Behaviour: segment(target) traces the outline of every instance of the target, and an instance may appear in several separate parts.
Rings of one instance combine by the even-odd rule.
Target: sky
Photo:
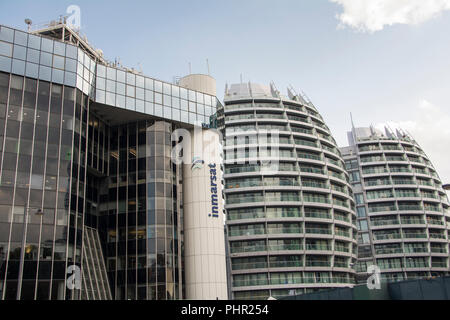
[[[229,0],[102,1],[28,0],[4,1],[0,2],[0,23],[25,30],[24,18],[29,18],[37,25],[56,19],[61,15],[67,15],[66,10],[72,4],[81,8],[81,31],[95,48],[101,48],[108,60],[118,59],[125,66],[142,70],[145,75],[171,82],[176,77],[188,75],[190,63],[192,73],[208,73],[207,58],[211,75],[216,78],[219,99],[223,98],[225,84],[246,81],[268,84],[272,81],[282,93],[289,84],[307,94],[323,117],[341,147],[347,145],[347,131],[351,129],[350,112],[356,126],[378,126],[387,123],[392,127],[399,126],[410,133],[422,147],[432,161],[444,183],[450,183],[450,42],[447,34],[450,29],[450,0]]]

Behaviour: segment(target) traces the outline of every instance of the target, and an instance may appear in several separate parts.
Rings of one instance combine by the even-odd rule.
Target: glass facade
[[[210,124],[210,119],[215,115],[218,102],[216,97],[208,94],[188,89],[169,83],[150,78],[131,70],[105,63],[101,56],[93,49],[79,47],[72,43],[68,43],[35,34],[31,34],[0,25],[0,71],[15,74],[77,88],[90,97],[91,101],[170,120],[177,121],[194,125]],[[64,25],[66,33],[74,32]],[[74,33],[73,39],[77,38]]]
[[[216,125],[216,108],[221,106],[216,97],[146,77],[133,71],[108,64],[92,48],[57,39],[0,26],[0,299],[181,299],[185,298],[183,248],[182,166],[171,163],[172,133],[178,128],[191,129],[193,124],[207,126]],[[62,29],[77,37],[65,24],[53,29],[56,36]]]

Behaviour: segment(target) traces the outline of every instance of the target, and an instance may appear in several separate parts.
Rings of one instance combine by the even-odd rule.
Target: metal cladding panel
[[[222,176],[219,159],[215,162],[211,159],[194,154],[194,147],[190,152],[192,163],[184,164],[183,173],[183,196],[184,217],[185,271],[186,299],[198,300],[227,299],[227,288],[226,265],[223,209],[222,186],[221,182]],[[191,132],[192,143],[201,139],[206,139],[207,133],[212,131],[196,130]],[[205,148],[200,148],[202,155]],[[213,149],[218,149],[216,144]]]

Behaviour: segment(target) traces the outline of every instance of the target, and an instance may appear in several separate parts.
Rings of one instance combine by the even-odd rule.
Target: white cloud
[[[426,100],[422,100],[416,107],[411,108],[411,112],[408,116],[409,120],[398,122],[390,122],[386,123],[393,129],[400,128],[409,132],[412,136],[423,149],[436,169],[443,183],[450,183],[450,111],[433,104]],[[375,128],[383,128],[384,124],[376,124]]]
[[[373,32],[382,30],[386,26],[390,26],[396,24],[405,24],[416,25],[431,19],[437,16],[445,10],[450,10],[450,0],[329,0],[332,2],[340,4],[343,8],[343,12],[336,16],[340,21],[341,28],[346,25],[359,31],[364,32]]]

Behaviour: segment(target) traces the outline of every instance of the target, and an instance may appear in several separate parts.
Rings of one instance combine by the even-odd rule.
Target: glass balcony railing
[[[346,237],[350,237],[350,232],[341,230],[335,230],[335,235],[340,236]]]
[[[446,239],[446,235],[442,233],[432,233],[430,232],[429,236],[431,237],[429,238],[438,239]]]
[[[232,270],[236,270],[251,269],[267,268],[267,262],[253,262],[251,263],[232,263]]]
[[[240,120],[242,120],[255,119],[254,114],[239,114],[241,115],[236,115],[226,116],[225,119],[226,123],[228,121]]]
[[[369,212],[372,212],[395,211],[397,210],[395,206],[369,206]]]
[[[237,230],[229,230],[229,236],[233,237],[236,236],[245,236],[256,235],[265,234],[265,232],[263,228],[261,229],[255,229]]]
[[[271,261],[269,264],[270,268],[276,268],[293,267],[302,267],[303,265],[302,261]]]
[[[368,186],[376,186],[387,185],[391,185],[391,182],[388,180],[377,180],[373,181],[369,180],[367,181],[365,181],[365,185]]]
[[[372,226],[378,226],[393,225],[397,225],[399,224],[398,220],[391,220],[385,219],[387,220],[383,220],[379,219],[381,220],[373,220],[371,223]]]
[[[331,246],[325,245],[310,244],[306,244],[306,250],[319,251],[330,251],[332,250]]]
[[[395,239],[399,239],[401,238],[401,234],[399,233],[381,234],[378,234],[374,233],[373,235],[375,240],[386,240]]]
[[[284,196],[280,197],[276,196],[266,196],[265,200],[267,201],[265,202],[276,202],[283,201],[281,202],[288,201],[293,201],[291,202],[301,201],[299,196]]]
[[[360,152],[375,151],[381,150],[382,149],[378,146],[360,146],[359,149]]]
[[[336,262],[335,260],[334,265],[334,267],[343,268],[348,268],[349,264],[348,266],[348,263],[342,262]]]
[[[249,211],[248,212],[236,213],[229,213],[227,216],[229,220],[233,220],[252,219],[264,218],[266,217],[264,211],[253,212]]]
[[[386,156],[386,161],[405,161],[407,160],[403,157],[399,156]]]
[[[377,162],[384,161],[384,158],[382,157],[363,157],[365,158],[361,158],[361,162],[363,163],[372,162]]]
[[[294,143],[297,145],[301,145],[306,146],[317,148],[318,147],[316,143],[311,141],[304,140],[294,139]]]
[[[345,201],[340,200],[338,199],[334,199],[333,197],[333,204],[348,208],[349,206],[347,202]]]
[[[394,185],[413,185],[416,183],[412,180],[400,180],[394,179],[393,182]]]
[[[322,159],[320,155],[309,154],[307,153],[297,152],[297,157],[300,158],[305,159],[309,159],[314,160],[321,161]]]
[[[448,252],[446,248],[444,247],[436,247],[432,246],[431,248],[431,252],[436,253],[446,253]]]
[[[302,233],[302,228],[291,227],[289,228],[274,228],[268,227],[267,230],[267,234],[295,234]]]
[[[400,146],[390,145],[383,145],[383,150],[396,150],[400,151],[403,149],[399,147]]]
[[[337,191],[343,193],[347,194],[345,193],[347,193],[347,189],[344,187],[342,187],[332,184],[331,187],[332,190]]]
[[[313,212],[305,211],[305,217],[310,218],[315,218],[328,219],[332,219],[331,215],[330,213],[322,212]]]
[[[426,233],[415,233],[403,232],[403,238],[410,238],[408,239],[415,238],[419,238],[423,239],[427,238],[427,237]]]
[[[230,168],[225,168],[225,174],[246,173],[249,172],[258,172],[260,171],[260,167],[259,166],[255,166],[249,165],[244,167]]]
[[[320,197],[308,196],[303,196],[303,201],[306,202],[311,202],[320,203],[329,204],[331,203],[329,199]]]
[[[323,183],[319,183],[311,181],[308,181],[302,180],[302,186],[307,187],[318,188],[325,189],[329,189],[329,186],[327,184]]]
[[[305,267],[331,267],[331,262],[329,261],[309,261],[307,260],[305,264]]]
[[[261,119],[286,119],[283,114],[258,114],[257,113],[256,118]]]
[[[407,261],[405,267],[408,268],[427,268],[429,267],[429,263],[427,262],[411,262]]]
[[[419,219],[401,219],[401,223],[404,224],[425,224],[425,222],[423,220]]]
[[[350,252],[350,249],[348,247],[340,246],[335,246],[335,251],[344,252],[348,252],[346,253]]]
[[[381,169],[364,169],[362,170],[363,174],[379,174],[388,173],[389,171],[385,168]]]
[[[292,115],[288,115],[288,119],[294,121],[302,122],[306,123],[310,123],[310,121],[305,116],[305,118],[297,116]]]
[[[427,223],[429,224],[436,225],[443,225],[441,226],[445,225],[443,221],[434,219],[427,219]]]
[[[323,228],[305,228],[305,232],[308,234],[327,234],[331,235],[332,233],[331,229]]]
[[[447,263],[445,262],[432,262],[432,267],[439,268],[447,268]]]
[[[252,286],[257,286],[268,285],[269,283],[268,279],[250,279],[248,280],[234,280],[233,283],[233,287]]]
[[[264,197],[262,195],[258,196],[247,195],[249,196],[235,197],[230,197],[232,196],[227,197],[227,203],[230,204],[251,203],[252,202],[262,202],[264,201]]]
[[[266,251],[267,249],[265,245],[254,245],[256,246],[251,246],[235,247],[231,247],[230,250],[231,253],[240,253],[251,252]]]
[[[382,255],[383,254],[390,254],[403,253],[402,249],[400,248],[383,248],[379,249],[375,249],[375,253],[378,254]]]
[[[325,175],[325,171],[323,169],[308,167],[300,167],[300,171],[303,172],[318,174],[320,174]]]
[[[334,216],[335,219],[338,220],[348,222],[350,222],[350,219],[346,216],[339,214],[335,213]]]
[[[303,128],[295,127],[291,125],[291,130],[294,132],[307,134],[312,135],[314,134],[312,130],[311,129],[307,129]]]
[[[282,245],[269,245],[269,251],[278,251],[295,250],[303,250],[303,245],[299,244],[286,244]]]
[[[398,207],[399,210],[402,211],[406,211],[410,210],[417,211],[421,211],[424,209],[419,205],[407,205],[399,204]]]
[[[257,187],[262,185],[262,181],[259,181],[256,180],[252,181],[247,181],[235,182],[227,183],[225,187],[227,189],[247,188],[250,187]]]
[[[400,263],[393,263],[389,264],[378,264],[378,267],[383,270],[388,269],[401,269],[402,267]]]

